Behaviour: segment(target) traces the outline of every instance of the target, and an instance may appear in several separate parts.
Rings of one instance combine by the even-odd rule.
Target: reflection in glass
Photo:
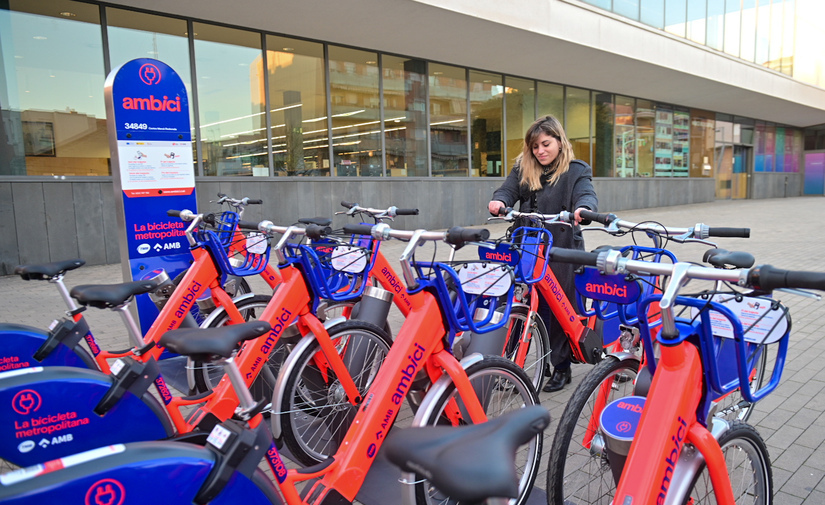
[[[606,10],[610,10],[611,6],[611,1],[613,0],[583,0],[587,3],[601,8]]]
[[[668,32],[681,37],[686,37],[686,17],[687,7],[686,0],[665,0],[665,30]]]
[[[590,151],[590,91],[585,89],[575,88],[567,86],[566,89],[566,100],[565,131],[572,145],[575,157],[590,164],[591,160]]]
[[[795,50],[794,46],[796,9],[795,8],[795,0],[784,0],[784,22],[782,30],[783,35],[782,39],[781,64],[779,70],[786,75],[794,75],[794,59]]]
[[[673,165],[673,111],[670,107],[664,106],[657,106],[655,110],[655,132],[653,154],[654,176],[661,177],[668,177],[673,175],[672,167]]]
[[[422,60],[385,55],[382,59],[385,129],[385,144],[388,176],[411,176],[428,177],[426,109],[426,62]]]
[[[498,177],[502,176],[502,114],[504,90],[501,75],[475,71],[469,71],[470,89],[471,145],[472,151],[471,176],[491,176]]]
[[[756,38],[755,63],[767,66],[770,56],[769,50],[770,42],[770,28],[771,24],[770,17],[771,13],[770,0],[758,0],[757,14],[756,19]]]
[[[264,96],[263,65],[260,34],[201,23],[194,23],[195,53],[197,75],[198,99],[204,175],[217,176],[269,176]]]
[[[636,172],[638,176],[645,177],[649,177],[653,176],[655,140],[655,112],[653,103],[649,101],[638,99],[636,103],[636,123],[637,151],[637,165]]]
[[[664,15],[665,5],[663,0],[641,0],[640,15],[640,20],[641,22],[656,28],[662,29],[664,25]]]
[[[706,38],[706,0],[687,0],[687,24],[686,37],[691,40],[700,44],[705,44]]]
[[[741,17],[740,0],[725,0],[724,31],[724,52],[739,57],[739,51],[741,34],[740,31]]]
[[[186,21],[172,18],[107,7],[106,12],[110,65],[113,69],[136,58],[151,58],[159,60],[170,66],[179,76],[185,85],[189,98],[190,125],[192,130],[192,145],[193,159],[197,165],[195,126],[190,63]]]
[[[724,22],[725,8],[725,3],[723,1],[707,2],[707,26],[706,45],[714,49],[722,50],[725,24]]]
[[[323,44],[269,35],[266,39],[268,80],[271,126],[271,141],[275,176],[294,176],[329,175],[329,150],[326,105],[326,83]]]
[[[615,100],[615,121],[614,134],[615,138],[614,155],[616,171],[615,169],[615,176],[620,177],[635,177],[636,155],[635,118],[635,99],[616,95]]]
[[[614,0],[613,5],[613,11],[617,14],[636,20],[639,20],[639,0]]]
[[[505,77],[506,125],[505,133],[506,137],[506,154],[507,158],[503,168],[508,171],[516,157],[522,152],[524,143],[524,136],[528,128],[535,121],[535,100],[536,94],[534,81],[510,77]]]
[[[0,150],[0,175],[109,175],[109,149],[103,89],[105,78],[99,11],[97,6],[64,0],[42,0],[37,2],[8,0],[0,11],[0,47],[4,48],[0,63],[5,80],[0,90],[0,136],[8,148]]]
[[[765,172],[765,132],[766,126],[764,122],[758,121],[755,126],[754,135],[754,148],[755,152],[754,169],[755,172]]]
[[[756,25],[756,0],[742,0],[741,44],[739,57],[743,59],[751,62],[755,61]]]
[[[430,125],[432,164],[432,175],[437,177],[442,176],[468,176],[469,165],[467,141],[467,87],[466,72],[464,68],[432,63],[429,66],[430,104]]]
[[[612,162],[613,158],[613,134],[614,114],[613,95],[609,93],[593,92],[592,95],[593,102],[592,106],[595,138],[593,166],[593,170],[594,176],[601,177],[609,177],[613,175],[612,170],[613,166]]]
[[[560,85],[541,82],[537,83],[537,117],[548,115],[553,115],[564,124],[564,87]]]
[[[376,53],[336,46],[329,46],[329,56],[332,128],[332,134],[335,171],[332,175],[341,176],[383,176],[381,142],[379,93],[378,89],[379,73]]]
[[[765,158],[764,171],[769,172],[775,171],[774,164],[775,164],[776,146],[776,125],[768,122],[765,127]]]
[[[692,109],[690,115],[690,177],[714,177],[715,120],[715,114],[707,111]]]
[[[673,143],[672,172],[672,177],[689,177],[690,147],[690,112],[681,110],[674,110],[673,115]]]
[[[786,137],[786,129],[781,127],[775,127],[775,157],[774,172],[785,172],[785,159]]]
[[[771,14],[770,20],[771,24],[770,31],[769,56],[768,67],[777,71],[781,71],[783,64],[782,60],[783,52],[782,44],[783,40],[784,16],[784,3],[780,0],[774,0],[771,6]]]

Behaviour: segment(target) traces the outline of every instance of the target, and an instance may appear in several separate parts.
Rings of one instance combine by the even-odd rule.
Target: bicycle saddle
[[[56,262],[37,264],[18,265],[14,270],[14,274],[18,275],[24,280],[47,280],[58,275],[62,275],[67,271],[77,269],[85,264],[85,260],[81,259],[72,259]]]
[[[741,268],[748,268],[754,265],[755,259],[750,253],[737,251],[731,252],[723,249],[715,248],[706,251],[703,256],[703,261],[708,263],[718,268],[730,267]]]
[[[201,361],[212,361],[215,356],[226,358],[230,357],[240,342],[258,337],[270,331],[271,327],[269,323],[262,321],[253,321],[240,324],[207,329],[193,328],[180,329],[167,332],[161,337],[159,344],[178,354],[188,356]]]
[[[311,218],[299,218],[297,222],[304,224],[315,224],[324,227],[328,226],[332,223],[332,219],[324,217],[315,217]]]
[[[121,305],[132,296],[150,292],[154,290],[158,287],[158,283],[154,280],[143,280],[110,285],[96,284],[75,286],[70,292],[70,295],[83,305],[88,305],[98,308],[113,308]]]
[[[511,412],[483,423],[456,427],[442,426],[411,428],[396,431],[389,436],[385,444],[387,458],[404,471],[421,473],[438,489],[458,501],[478,502],[491,497],[518,498],[519,490],[514,458],[516,450],[549,425],[550,419],[549,412],[539,404]]]

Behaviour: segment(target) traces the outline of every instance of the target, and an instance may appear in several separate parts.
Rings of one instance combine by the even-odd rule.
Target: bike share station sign
[[[156,270],[164,269],[171,279],[190,265],[191,255],[184,231],[188,224],[175,217],[166,216],[169,209],[197,211],[188,97],[184,83],[171,67],[158,60],[143,58],[130,61],[112,71],[105,81],[105,94],[123,274],[125,280],[143,280]],[[147,332],[159,311],[148,295],[139,295],[136,304],[143,333]]]

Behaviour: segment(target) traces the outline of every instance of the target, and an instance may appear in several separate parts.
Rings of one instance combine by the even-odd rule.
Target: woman
[[[495,191],[487,207],[491,214],[496,215],[505,207],[513,207],[518,201],[520,211],[555,214],[565,211],[574,212],[576,224],[572,228],[561,225],[549,226],[553,239],[553,246],[584,250],[584,243],[578,223],[582,221],[580,214],[581,209],[597,210],[598,201],[592,183],[592,168],[584,162],[574,159],[572,147],[559,121],[554,116],[548,115],[535,121],[527,131],[522,153],[516,158],[514,166],[502,186]],[[571,352],[567,337],[553,316],[547,303],[540,297],[538,313],[545,323],[549,334],[551,355],[550,359],[554,370],[543,391],[547,392],[558,391],[571,382]],[[551,268],[569,299],[573,301],[575,294],[573,264],[551,263]]]

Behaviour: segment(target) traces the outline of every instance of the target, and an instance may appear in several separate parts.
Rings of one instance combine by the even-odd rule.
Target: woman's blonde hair
[[[516,162],[520,165],[521,175],[520,183],[534,192],[542,188],[541,179],[544,169],[533,154],[532,147],[542,133],[555,137],[559,143],[560,147],[558,155],[548,168],[551,175],[548,182],[552,185],[569,169],[569,164],[574,158],[572,146],[565,133],[560,121],[551,114],[538,119],[530,126],[525,134],[523,149],[522,153],[517,157]]]

